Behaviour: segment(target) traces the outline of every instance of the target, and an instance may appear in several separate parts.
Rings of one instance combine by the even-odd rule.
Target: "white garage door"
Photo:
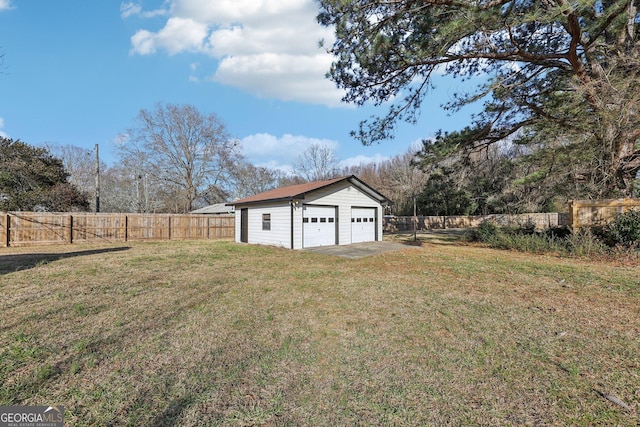
[[[352,243],[367,242],[376,240],[376,208],[352,208],[352,216],[351,220],[352,230]]]
[[[303,247],[312,247],[332,245],[336,245],[336,211],[335,207],[304,206],[303,211]]]

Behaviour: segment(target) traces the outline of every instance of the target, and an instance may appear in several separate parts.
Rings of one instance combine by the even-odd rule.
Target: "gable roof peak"
[[[354,175],[350,175],[331,179],[311,182],[284,187],[271,190],[248,197],[237,200],[230,203],[227,205],[233,205],[250,204],[271,201],[284,201],[304,198],[305,194],[333,185],[343,181],[347,181],[365,191],[382,203],[389,202],[387,198],[359,179]]]

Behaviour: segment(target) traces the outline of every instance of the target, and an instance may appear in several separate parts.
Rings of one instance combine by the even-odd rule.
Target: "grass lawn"
[[[353,260],[276,248],[240,245],[227,241],[192,241],[91,246],[85,245],[0,249],[0,289],[3,297],[0,315],[0,405],[65,405],[67,425],[310,425],[638,425],[640,410],[640,266],[626,266],[522,254],[435,241],[393,253]]]

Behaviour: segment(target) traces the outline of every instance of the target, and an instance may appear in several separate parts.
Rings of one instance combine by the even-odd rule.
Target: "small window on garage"
[[[303,219],[303,223],[307,223],[309,222],[309,218],[308,217],[304,217]]]
[[[262,214],[262,230],[269,231],[270,231],[271,227],[271,215],[269,214]]]
[[[367,218],[363,218],[363,222],[367,223],[366,222],[369,220]]]
[[[329,217],[328,220],[329,223],[333,223],[334,222],[334,218],[333,217]]]
[[[311,221],[312,223],[316,223],[318,222],[318,218],[314,218],[316,217],[312,218],[311,217]]]
[[[323,217],[321,217],[320,220],[321,223],[325,223],[327,222],[327,218]]]
[[[370,222],[374,222],[374,218],[370,218],[369,220]]]
[[[356,221],[357,222],[359,223],[362,222],[362,218],[357,218]]]

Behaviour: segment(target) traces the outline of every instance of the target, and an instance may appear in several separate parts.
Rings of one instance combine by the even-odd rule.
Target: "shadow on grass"
[[[85,256],[105,253],[125,251],[130,249],[130,247],[119,247],[115,248],[110,248],[58,253],[32,253],[22,254],[0,255],[0,275],[7,274],[18,271],[28,269],[47,264],[54,261],[80,256]]]
[[[189,395],[172,401],[171,401],[165,410],[161,413],[157,415],[149,425],[154,426],[159,426],[176,425],[185,412],[192,406],[195,400],[193,396]]]

